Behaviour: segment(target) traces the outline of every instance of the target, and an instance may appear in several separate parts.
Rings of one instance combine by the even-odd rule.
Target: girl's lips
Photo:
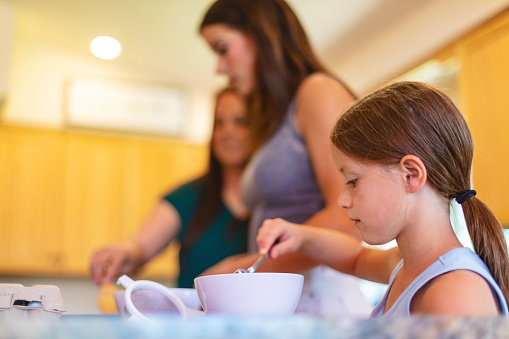
[[[350,218],[350,221],[351,219],[354,223],[356,227],[360,221],[361,220],[357,219]]]

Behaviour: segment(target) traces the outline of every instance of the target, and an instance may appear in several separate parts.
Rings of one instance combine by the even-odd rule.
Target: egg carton
[[[25,287],[20,284],[10,284],[0,283],[0,320],[30,320],[34,319],[51,320],[58,320],[60,316],[65,310],[60,290],[57,286],[49,285],[35,285],[31,287]]]

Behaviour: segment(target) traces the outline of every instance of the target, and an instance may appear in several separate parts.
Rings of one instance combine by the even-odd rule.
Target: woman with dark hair
[[[232,273],[238,268],[248,268],[258,257],[255,236],[265,219],[280,217],[294,222],[335,229],[351,234],[359,238],[359,234],[345,212],[337,206],[336,201],[341,181],[328,150],[327,140],[322,137],[331,129],[335,118],[354,102],[354,95],[343,83],[325,69],[314,54],[304,30],[292,9],[282,0],[217,0],[207,11],[200,26],[200,33],[218,56],[217,72],[228,77],[230,85],[246,96],[250,120],[253,157],[247,167],[242,179],[242,188],[244,199],[251,211],[249,255],[229,258],[208,270],[203,274]],[[301,254],[294,253],[278,259],[265,261],[258,271],[295,272],[303,273],[306,277],[304,290],[296,312],[330,315],[367,315],[370,307],[359,289],[358,280],[326,268],[317,266],[316,262]]]
[[[295,225],[280,219],[266,221],[258,234],[259,253],[269,253],[273,258],[298,249],[320,262],[341,271],[366,279],[390,285],[384,296],[372,312],[372,317],[406,317],[417,315],[479,317],[508,315],[509,283],[509,261],[507,247],[501,225],[487,206],[478,198],[471,186],[471,174],[473,154],[473,142],[467,123],[452,101],[441,91],[424,83],[400,82],[383,88],[362,99],[339,118],[330,135],[335,163],[345,182],[337,203],[348,211],[365,242],[372,245],[380,245],[395,239],[398,247],[385,251],[363,247],[353,238],[343,233]],[[475,252],[461,244],[451,224],[451,219],[460,224],[466,224]],[[271,246],[277,238],[280,243]]]
[[[129,240],[119,245],[102,248],[94,253],[91,263],[91,274],[96,284],[109,283],[118,276],[134,272],[166,248],[173,239],[177,239],[181,242],[180,259],[180,273],[178,279],[178,287],[189,288],[193,286],[194,278],[210,266],[229,256],[246,251],[248,217],[250,212],[244,207],[240,194],[240,176],[249,156],[249,132],[245,101],[235,90],[228,88],[217,94],[214,125],[212,136],[209,169],[203,176],[180,187],[163,197],[141,229]]]

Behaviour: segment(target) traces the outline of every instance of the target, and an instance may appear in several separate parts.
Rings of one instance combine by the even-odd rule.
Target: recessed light
[[[99,58],[109,60],[117,58],[120,55],[122,48],[119,42],[115,39],[111,37],[107,36],[101,36],[94,38],[90,45],[90,50],[92,54]]]

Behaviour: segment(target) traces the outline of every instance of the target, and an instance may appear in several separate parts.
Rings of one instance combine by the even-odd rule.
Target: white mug
[[[169,289],[163,285],[153,281],[141,280],[136,281],[125,275],[123,275],[118,279],[117,284],[122,285],[126,288],[125,295],[125,306],[131,315],[128,321],[137,320],[153,321],[137,309],[132,300],[132,293],[137,290],[151,290],[163,294],[175,307],[183,320],[187,319],[189,315],[189,310],[179,297]]]

